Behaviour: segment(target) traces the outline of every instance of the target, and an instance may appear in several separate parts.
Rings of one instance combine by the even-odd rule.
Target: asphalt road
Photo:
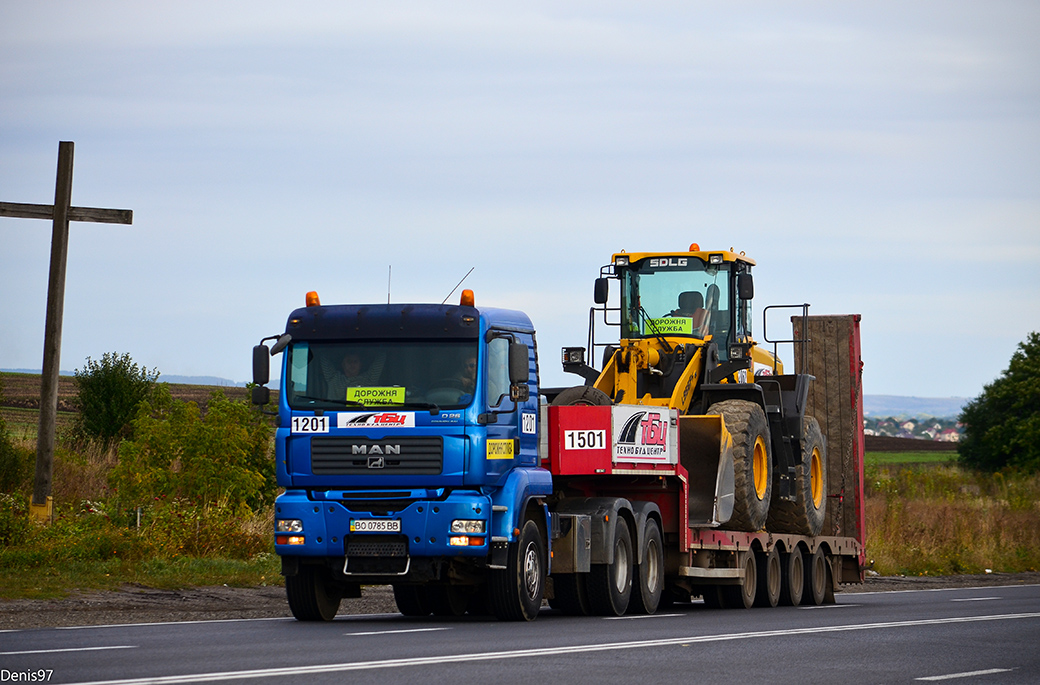
[[[328,624],[305,624],[282,618],[38,629],[0,633],[0,682],[117,683],[263,682],[268,683],[517,683],[711,682],[716,683],[912,683],[950,679],[960,683],[1040,683],[1040,585],[1013,586],[838,595],[838,603],[831,606],[742,610],[711,610],[698,603],[649,617],[571,618],[545,610],[535,623],[515,624],[479,619],[407,619],[399,615],[344,616]]]

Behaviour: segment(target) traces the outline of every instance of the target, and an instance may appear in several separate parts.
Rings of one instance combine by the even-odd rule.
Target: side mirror
[[[609,291],[608,284],[609,282],[607,278],[597,278],[594,284],[594,304],[606,304],[608,300],[608,295]]]
[[[751,300],[754,296],[754,288],[752,275],[749,273],[741,273],[737,275],[737,285],[738,297],[743,300]]]
[[[509,347],[509,380],[512,385],[529,383],[530,377],[530,371],[529,352],[526,344],[519,342],[512,342]]]
[[[253,404],[260,405],[261,407],[268,404],[270,400],[270,389],[265,386],[253,386],[251,394],[251,400]]]
[[[278,337],[278,338],[270,351],[270,355],[273,356],[282,352],[292,340],[292,335],[286,333]]]
[[[261,344],[253,347],[253,356],[252,360],[253,372],[253,383],[259,386],[264,386],[270,381],[270,365],[269,361],[270,355],[270,350],[266,344]]]

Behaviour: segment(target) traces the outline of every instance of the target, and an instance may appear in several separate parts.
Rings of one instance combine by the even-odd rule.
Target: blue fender
[[[520,528],[528,502],[532,498],[549,496],[553,490],[551,473],[547,470],[539,467],[533,468],[516,468],[509,473],[503,485],[491,493],[492,505],[492,515],[491,534],[493,538],[504,538],[510,542],[516,541],[514,530]],[[545,531],[550,530],[547,510],[543,507],[546,516]]]

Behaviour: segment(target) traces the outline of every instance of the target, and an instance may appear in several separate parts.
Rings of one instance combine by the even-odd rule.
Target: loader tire
[[[754,533],[765,526],[768,516],[773,485],[771,443],[765,413],[759,405],[745,400],[726,400],[710,406],[706,414],[722,416],[733,441],[732,450],[734,465],[734,510],[726,528]]]
[[[552,402],[552,406],[572,406],[576,405],[591,406],[607,406],[612,404],[610,397],[602,391],[590,386],[576,386],[563,390]]]
[[[824,525],[827,493],[826,474],[826,457],[824,439],[817,420],[813,417],[805,417],[803,421],[802,452],[800,462],[796,467],[794,489],[796,500],[792,502],[775,498],[770,507],[767,528],[770,532],[815,536],[819,534]],[[779,491],[774,483],[774,495]]]

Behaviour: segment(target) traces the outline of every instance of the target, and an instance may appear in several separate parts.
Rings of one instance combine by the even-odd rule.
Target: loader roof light
[[[689,250],[691,252],[698,252],[700,251],[700,247],[698,243],[691,243]]]
[[[709,264],[722,264],[724,260],[724,255],[720,253],[714,254],[709,254]]]
[[[306,294],[306,307],[316,306],[320,306],[320,301],[318,293],[315,291],[311,291]]]
[[[629,256],[617,256],[615,259],[615,265],[620,266],[627,266],[629,263]]]
[[[473,307],[475,306],[474,302],[475,302],[474,294],[473,290],[469,289],[464,289],[461,294],[460,303],[461,306]]]

